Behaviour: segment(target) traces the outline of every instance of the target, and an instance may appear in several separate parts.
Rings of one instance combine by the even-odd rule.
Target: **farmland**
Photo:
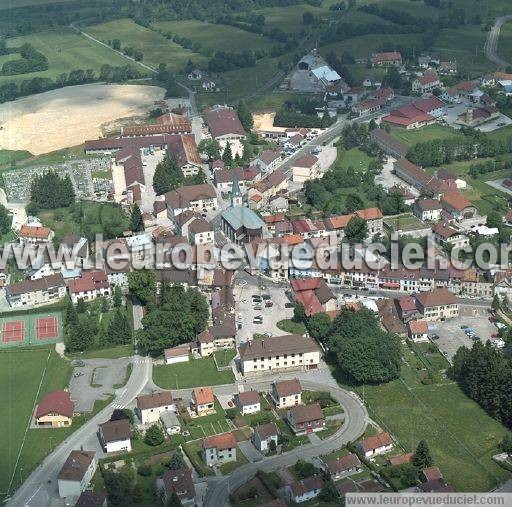
[[[18,82],[36,77],[55,78],[62,73],[67,73],[76,69],[92,69],[98,74],[102,65],[107,64],[114,66],[121,66],[129,63],[124,57],[115,54],[107,48],[95,43],[80,35],[70,28],[62,27],[19,37],[7,39],[7,46],[13,48],[28,43],[47,57],[49,66],[48,70],[11,76],[0,76],[0,85],[6,82]],[[18,58],[18,54],[11,54],[6,56]],[[0,60],[1,65],[5,60]]]

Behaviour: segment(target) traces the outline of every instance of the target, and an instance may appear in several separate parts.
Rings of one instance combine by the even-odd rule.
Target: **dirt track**
[[[112,85],[90,84],[59,89],[27,97],[0,105],[0,149],[25,150],[37,155],[80,144],[87,139],[93,139],[101,136],[101,126],[117,119],[140,115],[151,109],[155,102],[163,98],[164,90],[158,87],[143,85]]]

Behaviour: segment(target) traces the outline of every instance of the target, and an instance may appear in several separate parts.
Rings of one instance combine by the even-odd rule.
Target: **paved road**
[[[501,28],[504,24],[512,19],[512,15],[506,15],[508,16],[503,16],[497,19],[489,34],[484,46],[484,51],[487,58],[501,68],[504,69],[511,64],[499,56],[498,53],[499,39]]]
[[[90,441],[95,435],[99,424],[109,420],[114,408],[124,407],[130,404],[143,389],[147,382],[152,376],[152,365],[151,360],[137,356],[134,357],[132,373],[126,385],[118,391],[115,400],[82,426],[57,447],[27,479],[9,501],[8,505],[14,507],[29,506],[33,507],[50,505],[48,499],[57,496],[57,476],[63,464],[71,451],[80,449],[84,442]]]
[[[340,430],[317,445],[309,444],[283,454],[267,458],[259,462],[246,464],[236,469],[227,476],[210,480],[205,502],[205,507],[220,507],[229,505],[229,494],[251,479],[260,469],[266,472],[274,471],[294,464],[300,458],[310,460],[338,449],[350,441],[358,439],[364,432],[366,428],[368,417],[366,409],[359,399],[352,393],[338,387],[308,381],[301,378],[301,383],[304,388],[312,390],[328,390],[331,394],[345,409],[345,421]],[[244,384],[260,390],[269,390],[270,381],[251,381]]]

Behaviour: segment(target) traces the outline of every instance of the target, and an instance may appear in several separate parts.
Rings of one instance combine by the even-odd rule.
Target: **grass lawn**
[[[212,357],[207,358],[197,359],[192,358],[187,362],[171,365],[155,366],[153,372],[153,379],[156,385],[164,389],[181,389],[202,386],[208,386],[226,384],[232,384],[234,381],[234,376],[232,370],[222,371],[217,371]]]
[[[196,440],[183,444],[183,449],[185,453],[200,476],[209,476],[214,475],[214,471],[205,464],[202,457],[202,445],[201,440]]]
[[[214,51],[233,51],[234,47],[233,42],[236,41],[236,50],[241,51],[248,49],[263,49],[267,50],[275,43],[263,35],[252,33],[232,26],[205,22],[194,19],[189,20],[171,21],[160,21],[153,24],[154,28],[160,31],[164,34],[168,32],[184,37],[188,38],[194,42],[202,44],[203,48],[208,48]]]
[[[322,440],[327,438],[331,436],[339,430],[343,422],[339,421],[328,421],[326,424],[326,428],[323,430],[316,433],[317,436]]]
[[[343,169],[347,169],[351,168],[357,170],[363,169],[367,169],[370,162],[372,158],[358,148],[352,148],[344,153],[338,165]]]
[[[30,152],[23,150],[0,150],[0,166],[9,165],[13,162],[15,162],[26,159],[33,156]]]
[[[291,92],[284,92],[272,90],[268,90],[268,91],[248,101],[247,105],[254,111],[269,110],[277,110],[288,100],[300,98],[305,96],[310,97],[314,97],[314,95]]]
[[[285,440],[283,443],[283,451],[285,452],[295,448],[296,447],[310,443],[309,439],[306,435],[296,436],[292,431],[290,427],[285,420],[280,419],[276,424],[281,434]]]
[[[119,55],[115,54],[110,50],[80,35],[70,28],[63,26],[57,28],[9,39],[6,44],[10,47],[19,47],[27,42],[48,58],[49,68],[45,71],[32,72],[13,76],[0,76],[0,85],[9,82],[19,82],[36,77],[45,77],[53,79],[61,73],[67,73],[76,69],[93,69],[98,74],[102,65],[107,64],[115,66],[121,66],[131,63]],[[139,66],[139,70],[144,71]]]
[[[221,350],[214,353],[215,359],[217,363],[218,367],[224,367],[228,366],[231,361],[236,355],[237,354],[236,350],[232,349],[224,349],[226,350]]]
[[[510,63],[512,60],[512,22],[508,21],[510,22],[504,24],[501,29],[500,34],[498,48],[498,54],[504,59]]]
[[[92,359],[97,358],[110,359],[114,359],[131,356],[134,354],[133,345],[119,345],[113,347],[97,349],[93,350],[86,351],[82,353],[70,354],[69,357],[73,359]]]
[[[121,48],[128,46],[141,51],[144,56],[143,62],[155,68],[161,63],[166,63],[169,70],[175,72],[182,69],[190,58],[196,64],[205,63],[205,57],[184,48],[152,30],[137,24],[130,19],[121,19],[87,27],[83,30],[103,42],[116,38],[121,41]],[[110,54],[114,57],[114,53],[110,50]]]
[[[297,323],[290,319],[286,319],[280,321],[276,324],[278,328],[287,333],[292,334],[305,334],[307,331],[305,324],[302,322]]]
[[[403,215],[391,218],[385,218],[384,222],[389,229],[396,231],[400,230],[405,231],[410,231],[425,228],[425,224],[421,222],[418,218],[411,214]]]
[[[7,492],[12,477],[14,476],[12,487],[17,488],[33,469],[50,451],[76,428],[74,424],[71,428],[52,430],[40,430],[34,429],[26,431],[27,425],[31,419],[34,407],[46,392],[63,388],[68,386],[72,368],[69,362],[63,360],[50,348],[43,347],[36,349],[19,349],[15,351],[0,353],[0,377],[3,388],[0,400],[7,409],[6,415],[0,424],[0,451],[3,457],[0,461],[0,491]],[[25,437],[21,455],[20,450]]]
[[[234,461],[226,463],[220,466],[220,470],[223,475],[227,475],[237,468],[243,465],[248,463],[248,461],[241,451],[237,448],[236,455],[237,459]]]
[[[507,431],[501,424],[490,417],[474,402],[463,393],[456,384],[447,380],[431,385],[422,385],[416,367],[418,359],[405,347],[401,379],[377,386],[356,387],[356,391],[362,397],[369,408],[370,416],[384,429],[391,432],[405,450],[413,451],[420,439],[425,439],[428,443],[436,465],[440,467],[446,480],[459,491],[489,491],[508,478],[509,474],[495,464],[490,457],[497,452],[498,444]]]
[[[215,407],[216,413],[192,419],[188,416],[179,415],[182,422],[182,431],[185,430],[189,431],[190,435],[185,439],[190,440],[195,440],[195,439],[227,432],[231,429],[227,421],[225,411],[217,400],[215,402]]]
[[[431,141],[435,139],[444,139],[450,137],[460,137],[463,135],[449,127],[436,124],[432,125],[428,125],[418,129],[408,130],[395,127],[391,127],[391,135],[402,142],[409,146],[412,146],[417,143]]]

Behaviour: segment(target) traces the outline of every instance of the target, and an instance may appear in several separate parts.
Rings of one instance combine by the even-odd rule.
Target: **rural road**
[[[120,389],[114,401],[93,417],[73,433],[52,452],[30,475],[23,484],[9,500],[7,505],[14,507],[28,506],[33,507],[46,506],[50,503],[49,499],[56,496],[57,476],[63,464],[72,450],[79,450],[83,443],[94,438],[99,424],[109,420],[114,408],[128,406],[142,390],[148,381],[152,379],[152,363],[150,359],[134,355],[132,373],[126,385]]]
[[[259,462],[249,463],[238,468],[225,477],[217,477],[209,480],[208,491],[204,502],[205,507],[221,507],[229,505],[229,495],[252,478],[259,469],[268,472],[292,465],[299,459],[312,459],[339,449],[344,445],[359,438],[365,431],[368,419],[366,408],[354,394],[339,387],[308,381],[301,378],[301,383],[304,389],[323,391],[328,391],[344,408],[345,420],[343,425],[336,433],[322,441],[318,445],[309,444],[280,455],[269,457]],[[269,390],[270,385],[270,381],[248,382],[243,385],[261,390]]]
[[[503,25],[512,19],[512,15],[507,15],[501,17],[497,19],[489,34],[484,46],[484,51],[487,58],[488,59],[503,69],[512,64],[506,61],[498,55],[499,38],[501,29]]]

